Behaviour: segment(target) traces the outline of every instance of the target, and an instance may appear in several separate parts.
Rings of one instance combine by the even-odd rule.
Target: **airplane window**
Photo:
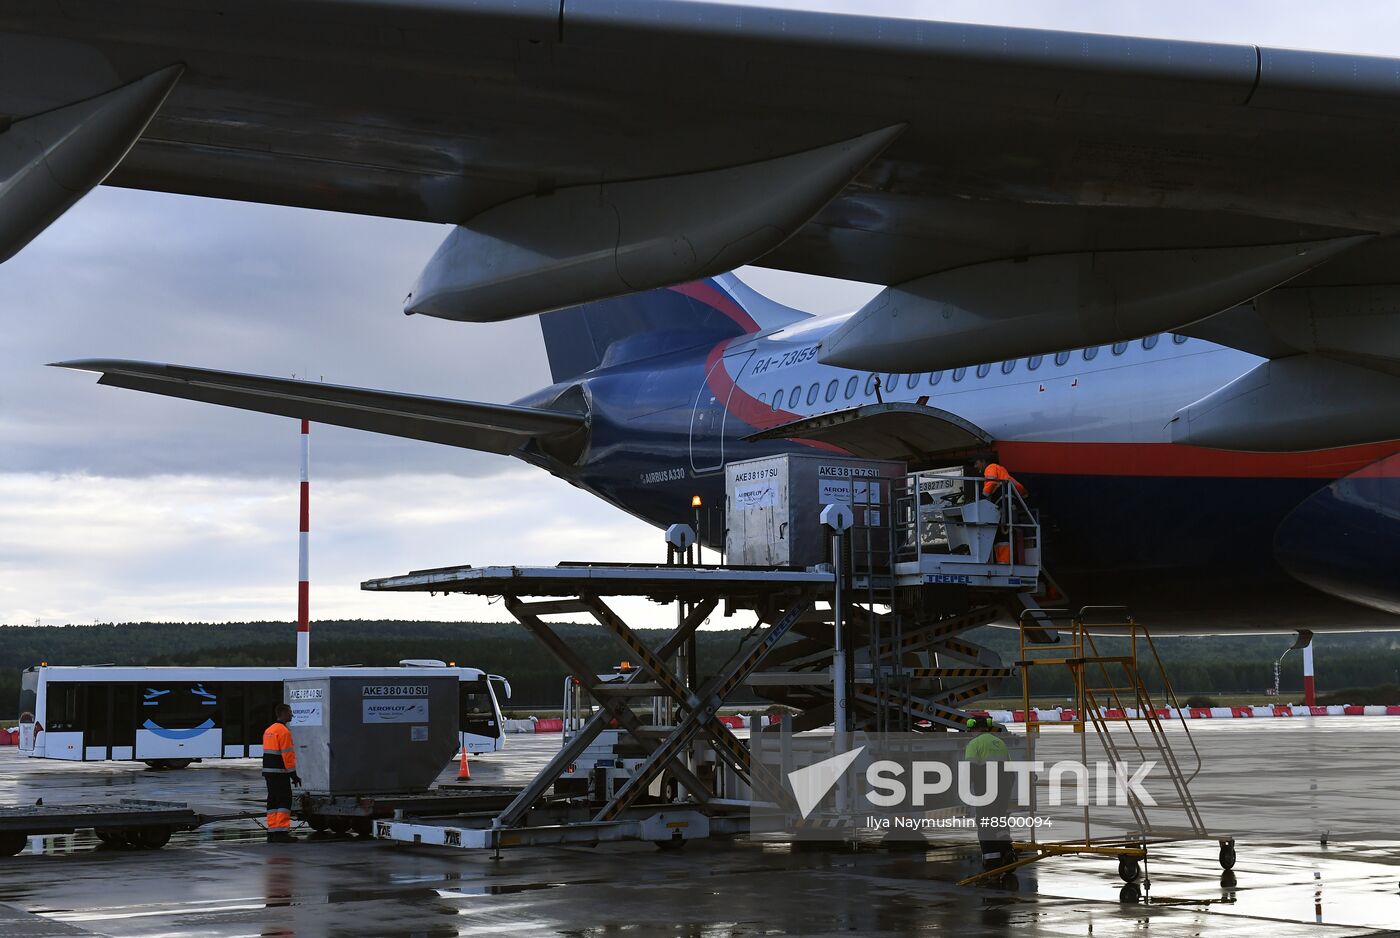
[[[908,390],[914,390],[921,376],[918,374],[912,373],[907,376],[906,382]]]
[[[847,399],[852,399],[856,392],[858,385],[858,379],[856,376],[852,376],[847,382],[844,396]]]
[[[952,370],[952,380],[955,382],[961,381],[965,375],[966,371],[966,367],[960,367]]]
[[[1027,360],[1027,369],[1033,371],[1039,368],[1043,360],[1043,355],[1032,355]]]
[[[820,387],[819,383],[814,382],[809,388],[806,398],[806,402],[809,406],[815,403],[819,395]]]
[[[834,401],[839,391],[840,383],[838,379],[832,379],[829,383],[826,390],[825,397],[826,402],[830,402]]]
[[[978,378],[985,378],[989,373],[992,367],[988,363],[977,365],[976,372]]]
[[[930,386],[936,386],[941,380],[943,373],[940,369],[940,371],[930,372],[928,382]]]
[[[1001,363],[1001,372],[1004,374],[1009,374],[1013,372],[1016,366],[1017,359],[1012,359],[1010,360],[1006,360]]]
[[[1116,356],[1123,354],[1130,344],[1126,342],[1117,342],[1112,345],[1111,350],[1112,354]]]
[[[1099,350],[1097,346],[1094,346],[1083,349],[1082,356],[1085,361],[1092,361],[1097,355]]]
[[[865,388],[865,396],[874,396],[877,377],[878,376],[872,373],[867,378]]]
[[[891,395],[898,391],[899,383],[899,375],[892,373],[885,375],[882,383],[882,387],[885,392]]]
[[[1055,364],[1058,366],[1063,366],[1068,363],[1071,356],[1070,351],[1062,351],[1056,353],[1054,357]]]
[[[790,397],[790,406],[795,407],[799,405],[801,400],[802,389],[801,386],[794,386],[791,390],[789,397]]]
[[[759,393],[759,399],[760,403],[767,403],[767,396],[766,392]]]
[[[783,402],[784,392],[781,388],[774,393],[772,406],[775,411],[781,409]]]
[[[1188,340],[1187,336],[1179,334],[1173,334],[1172,337],[1174,343],[1179,345],[1184,343]]]
[[[1141,341],[1142,348],[1145,350],[1151,350],[1158,344],[1159,336],[1155,334],[1144,337]]]

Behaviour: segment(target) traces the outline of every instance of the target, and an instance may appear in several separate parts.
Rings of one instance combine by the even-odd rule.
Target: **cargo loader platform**
[[[832,725],[838,706],[849,729],[885,732],[966,728],[967,705],[1013,673],[996,655],[961,634],[997,620],[1013,622],[1032,608],[1041,581],[1039,523],[1013,486],[989,493],[986,481],[954,470],[908,474],[902,462],[805,455],[757,459],[727,465],[726,542],[729,564],[695,563],[695,533],[685,524],[667,530],[667,564],[564,563],[554,566],[448,566],[364,581],[365,591],[449,593],[502,598],[505,609],[558,659],[582,693],[597,704],[542,772],[495,816],[379,819],[375,835],[399,841],[494,849],[514,844],[640,839],[668,843],[744,830],[755,805],[789,807],[794,797],[774,776],[751,762],[749,746],[716,716],[741,688],[798,711],[782,721],[789,733]],[[588,617],[614,639],[633,670],[622,680],[604,681],[549,620],[558,616]],[[698,675],[695,630],[721,607],[725,615],[750,612],[758,621],[713,676]],[[677,605],[675,629],[654,649],[605,600],[615,596]],[[846,519],[841,537],[822,519],[839,507]],[[597,760],[600,747],[609,750],[599,773],[583,772],[580,761]],[[650,710],[633,710],[640,697]]]

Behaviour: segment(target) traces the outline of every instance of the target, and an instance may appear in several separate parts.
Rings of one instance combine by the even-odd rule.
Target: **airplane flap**
[[[831,444],[859,457],[905,461],[911,470],[932,466],[941,459],[987,449],[993,444],[991,436],[974,424],[948,411],[915,403],[891,402],[867,405],[805,418],[747,436],[746,441],[781,439],[805,439]]]
[[[498,404],[479,403],[312,382],[137,361],[91,359],[54,363],[55,367],[102,373],[98,383],[175,397],[471,449],[510,455],[535,438],[554,440],[586,433],[587,414]]]

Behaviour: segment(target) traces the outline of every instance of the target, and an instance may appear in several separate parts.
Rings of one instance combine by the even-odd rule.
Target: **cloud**
[[[179,475],[129,478],[78,474],[0,473],[0,582],[0,624],[88,622],[92,621],[294,619],[296,606],[298,486],[292,473],[281,479]],[[510,472],[474,477],[424,473],[313,481],[311,555],[312,607],[314,618],[410,618],[502,621],[510,618],[500,606],[472,598],[362,592],[361,580],[454,563],[547,565],[581,557],[607,561],[664,560],[661,533],[545,474],[522,467]]]

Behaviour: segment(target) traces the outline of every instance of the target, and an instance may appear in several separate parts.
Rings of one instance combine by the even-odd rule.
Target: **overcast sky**
[[[294,421],[94,386],[93,376],[42,367],[44,362],[83,357],[130,357],[388,388],[467,399],[507,402],[549,382],[538,325],[533,317],[491,326],[400,315],[401,299],[447,229],[439,226],[103,188],[91,194],[0,271],[0,585],[0,623],[119,621],[137,619],[290,619],[295,612],[297,429]],[[506,458],[318,426],[313,435],[313,617],[509,618],[498,608],[465,599],[377,596],[357,590],[362,578],[457,562],[551,563],[560,559],[660,559],[660,534],[563,483]],[[1031,26],[1400,55],[1400,4],[1389,2],[1127,2],[1123,0],[976,2],[803,0],[780,5]],[[795,276],[753,270],[748,280],[786,302],[822,313],[852,307],[871,294],[869,286],[818,283]]]

